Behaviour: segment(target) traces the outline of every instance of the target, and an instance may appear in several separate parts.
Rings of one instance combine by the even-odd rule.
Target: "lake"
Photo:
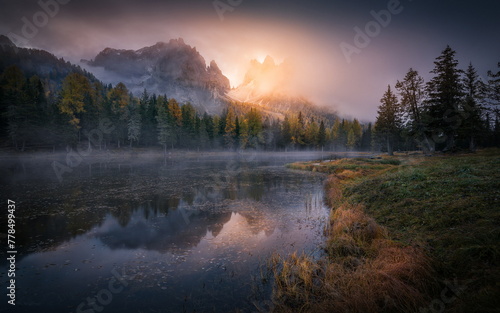
[[[272,278],[265,263],[273,253],[288,254],[296,251],[318,256],[322,255],[323,231],[329,212],[323,201],[323,174],[294,171],[284,167],[285,163],[320,158],[312,154],[282,154],[264,155],[248,154],[172,156],[168,158],[117,158],[81,163],[63,176],[62,182],[56,179],[49,159],[45,158],[6,162],[2,166],[2,198],[16,201],[16,312],[256,312],[268,310],[271,306]],[[8,265],[3,247],[0,263],[0,278],[3,286],[7,285]],[[1,222],[2,238],[5,243],[7,226],[3,215]],[[4,295],[0,307],[4,313],[8,298]]]

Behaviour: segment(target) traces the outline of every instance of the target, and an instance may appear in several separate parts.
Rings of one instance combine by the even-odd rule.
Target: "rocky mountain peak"
[[[198,103],[204,108],[210,107],[210,103],[214,104],[228,92],[230,88],[229,80],[225,77],[216,63],[212,61],[208,67],[205,60],[195,48],[185,43],[182,37],[165,42],[158,42],[154,45],[136,50],[121,50],[106,48],[95,57],[94,61],[88,62],[89,66],[102,66],[113,80],[106,79],[106,75],[103,75],[102,80],[108,83],[124,82],[131,91],[138,94],[146,88],[151,92],[162,94],[175,98],[181,102],[188,101],[194,105]]]

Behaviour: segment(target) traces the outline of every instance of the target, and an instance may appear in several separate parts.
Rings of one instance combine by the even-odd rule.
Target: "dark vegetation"
[[[489,71],[485,80],[481,79],[471,63],[466,70],[460,69],[459,64],[455,57],[456,52],[448,46],[434,62],[435,67],[431,72],[434,76],[426,83],[416,70],[411,67],[403,79],[395,84],[397,95],[389,85],[380,102],[377,119],[375,124],[376,142],[382,150],[392,155],[394,150],[422,150],[429,154],[439,151],[457,151],[461,149],[476,150],[478,146],[499,146],[500,130],[500,71],[496,72]]]

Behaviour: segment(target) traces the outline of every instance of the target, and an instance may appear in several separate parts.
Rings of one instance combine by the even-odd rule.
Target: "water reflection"
[[[259,276],[258,265],[274,251],[291,252],[297,250],[311,253],[320,251],[323,227],[328,211],[323,205],[322,176],[318,174],[296,172],[283,168],[283,162],[256,161],[239,163],[233,170],[227,171],[227,162],[202,160],[182,163],[135,165],[126,169],[113,167],[94,169],[89,177],[74,178],[64,185],[57,184],[24,182],[9,185],[9,192],[15,197],[22,198],[18,227],[20,251],[18,263],[19,271],[18,312],[73,312],[82,299],[95,294],[107,284],[114,269],[124,270],[133,274],[134,278],[122,294],[105,309],[110,312],[184,312],[206,312],[253,311],[253,277]],[[2,260],[0,279],[6,281],[6,263]],[[263,291],[267,298],[270,294],[269,284]]]

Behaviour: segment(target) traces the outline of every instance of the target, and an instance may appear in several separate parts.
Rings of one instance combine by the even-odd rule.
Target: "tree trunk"
[[[469,145],[469,150],[473,152],[477,151],[476,150],[476,146],[474,138],[474,136],[470,136]]]
[[[447,134],[446,143],[445,151],[454,151],[456,147],[455,138],[455,132],[449,132],[451,133]]]
[[[391,140],[388,136],[387,139],[387,147],[388,155],[392,156],[394,155],[393,152],[393,148]]]

